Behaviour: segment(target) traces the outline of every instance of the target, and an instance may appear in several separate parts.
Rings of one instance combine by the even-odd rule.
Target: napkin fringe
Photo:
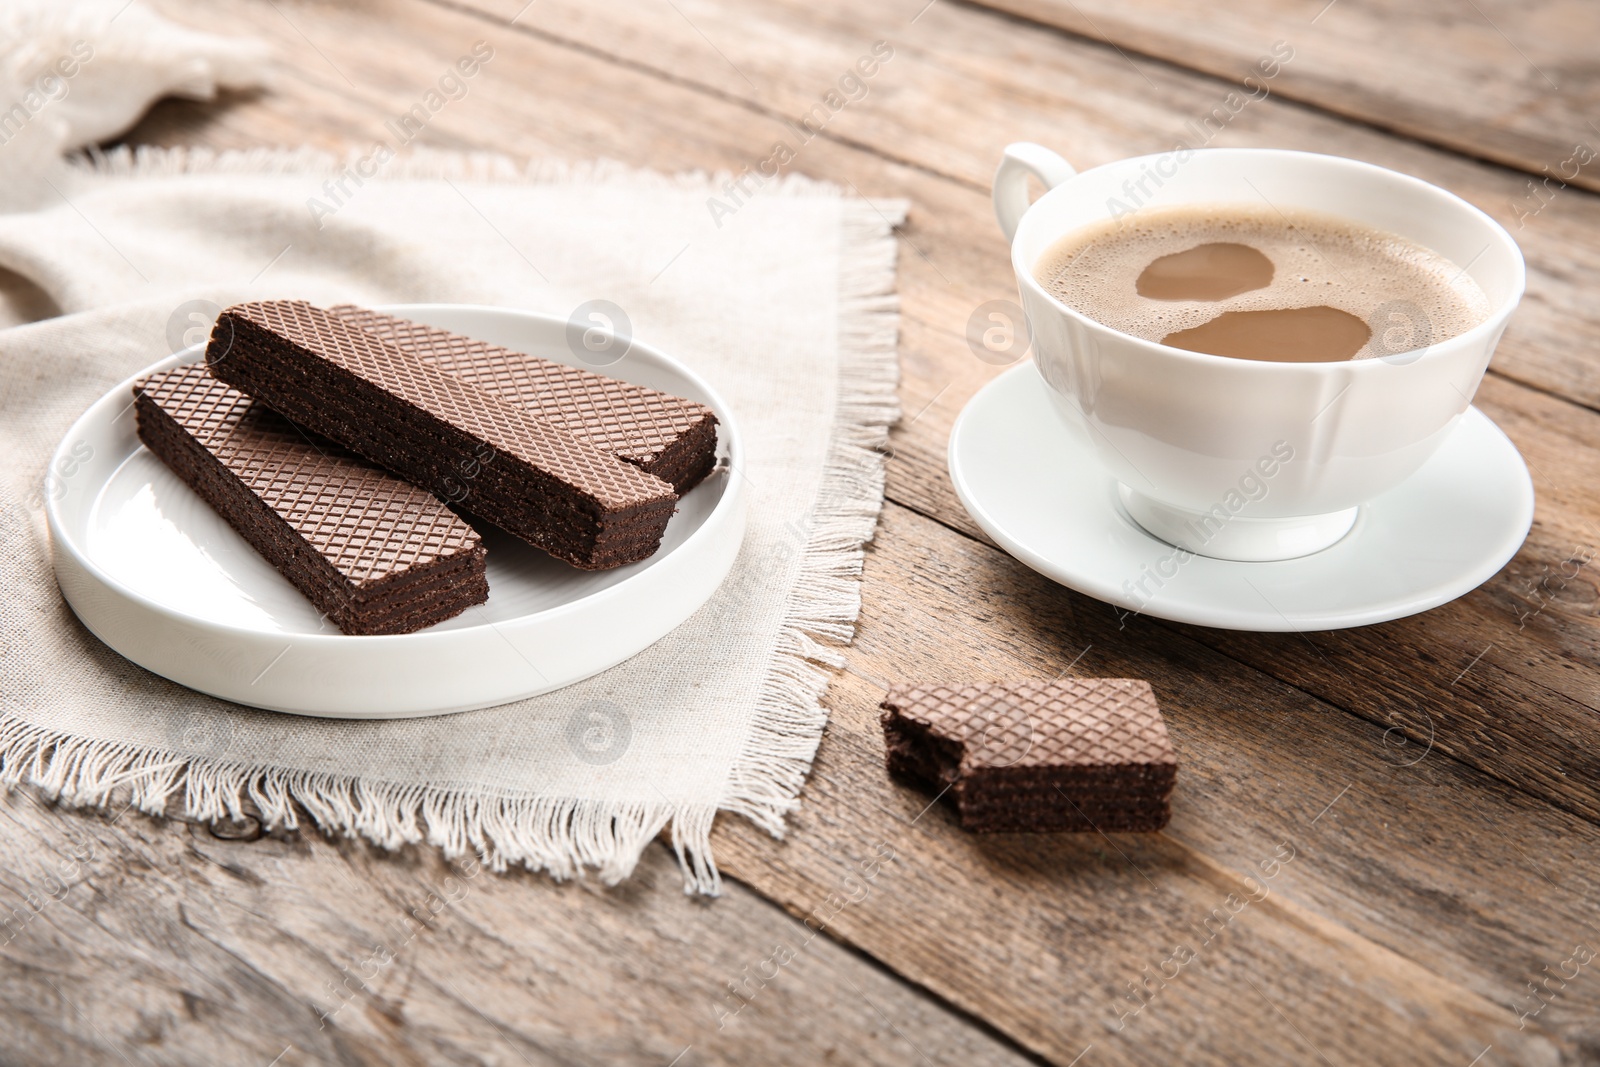
[[[904,221],[905,202],[874,203],[846,199],[842,230],[840,297],[839,389],[835,429],[801,563],[801,573],[787,608],[776,655],[757,705],[759,712],[744,751],[734,767],[723,808],[740,813],[776,837],[785,836],[785,817],[799,806],[799,796],[828,717],[820,702],[831,676],[822,667],[842,668],[845,660],[838,647],[850,643],[860,608],[860,582],[866,545],[874,535],[883,500],[888,429],[898,419],[898,297],[892,293],[897,250],[891,228]],[[715,893],[715,866],[711,883],[688,888]]]
[[[104,806],[117,794],[142,811],[160,816],[181,789],[185,816],[204,821],[245,818],[247,799],[267,826],[298,827],[297,803],[323,831],[363,837],[389,849],[424,840],[454,859],[473,851],[494,871],[519,863],[567,879],[590,867],[609,885],[628,877],[649,841],[667,827],[689,893],[719,894],[722,880],[711,854],[710,835],[717,810],[736,811],[778,838],[783,836],[828,718],[820,701],[859,615],[864,546],[872,539],[882,505],[887,431],[899,415],[895,228],[906,216],[904,200],[870,202],[846,196],[832,184],[794,175],[762,184],[758,195],[839,195],[841,202],[839,305],[839,378],[834,429],[814,510],[791,528],[801,573],[788,601],[774,659],[759,693],[754,719],[720,805],[582,801],[571,798],[475,796],[449,787],[418,786],[224,761],[51,731],[11,717],[0,722],[0,783],[31,782],[65,803]],[[497,155],[409,152],[384,165],[383,178],[525,182],[616,182],[718,191],[729,175],[658,175],[606,161],[590,164],[522,163]],[[255,149],[220,153],[202,149],[119,149],[76,156],[72,165],[105,175],[129,177],[187,173],[337,173],[350,163],[316,150]]]
[[[747,187],[738,197],[727,190],[735,175],[694,170],[671,173],[636,168],[616,160],[569,161],[557,159],[520,160],[502,153],[450,151],[406,146],[383,162],[376,162],[375,147],[340,154],[305,146],[216,150],[199,146],[160,147],[119,145],[107,151],[93,145],[66,157],[68,166],[104,177],[144,178],[202,174],[349,176],[348,192],[369,180],[440,180],[520,184],[597,184],[622,183],[641,188],[699,191],[733,204],[742,203],[745,196],[852,196],[835,183],[794,173],[766,180],[752,194]],[[864,219],[875,231],[904,222],[906,200],[871,200]],[[889,239],[891,270],[888,289],[893,290],[893,237]],[[847,265],[846,275],[877,272],[854,271]]]
[[[424,840],[454,860],[473,853],[492,870],[502,872],[516,862],[566,880],[592,867],[606,884],[615,884],[629,875],[639,854],[671,819],[673,844],[686,871],[714,880],[714,872],[683,836],[707,838],[715,806],[676,807],[663,803],[629,805],[548,797],[525,798],[473,796],[446,788],[415,786],[173,754],[144,746],[72,735],[10,718],[0,726],[0,782],[10,787],[26,781],[66,806],[106,808],[116,800],[151,815],[163,815],[180,789],[184,817],[204,822],[258,818],[264,827],[299,828],[298,808],[304,808],[319,829],[368,840],[390,850]]]

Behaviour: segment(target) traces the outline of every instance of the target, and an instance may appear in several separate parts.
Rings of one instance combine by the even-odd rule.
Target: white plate
[[[463,615],[411,635],[346,636],[319,618],[318,610],[137,440],[128,379],[94,404],[72,427],[52,459],[48,512],[57,580],[69,604],[90,630],[127,659],[179,683],[228,700],[272,710],[347,718],[408,717],[476,709],[546,692],[581,680],[634,655],[675,628],[708,599],[728,574],[743,539],[746,497],[742,444],[731,411],[699,377],[665,354],[635,340],[626,356],[603,373],[706,403],[717,414],[719,469],[681,500],[657,553],[649,559],[605,572],[581,572],[484,523],[490,600]],[[400,305],[382,310],[575,366],[562,319],[503,309],[454,305]],[[198,346],[146,369],[143,375],[202,357]]]
[[[1032,568],[1066,586],[1130,611],[1185,623],[1252,631],[1310,631],[1359,626],[1416,614],[1459,597],[1493,576],[1519,549],[1532,523],[1534,496],[1529,473],[1514,445],[1480,410],[1470,408],[1437,454],[1404,484],[1364,505],[1352,531],[1334,545],[1310,556],[1279,562],[1238,563],[1194,556],[1183,562],[1174,548],[1148,534],[1128,517],[1118,498],[1115,481],[1097,464],[1089,443],[1075,436],[1050,403],[1031,361],[986,384],[965,407],[952,430],[947,461],[957,494],[973,518],[1002,548]]]

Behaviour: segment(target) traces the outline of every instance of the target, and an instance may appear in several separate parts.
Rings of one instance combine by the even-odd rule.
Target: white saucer
[[[947,459],[956,492],[975,521],[1006,551],[1052,580],[1126,610],[1184,623],[1251,631],[1314,631],[1366,625],[1419,613],[1461,596],[1493,576],[1519,549],[1531,526],[1535,494],[1525,464],[1511,441],[1481,412],[1471,407],[1438,453],[1407,482],[1363,506],[1354,527],[1341,541],[1313,555],[1279,562],[1232,562],[1194,556],[1179,564],[1174,548],[1148,534],[1127,516],[1113,481],[1052,407],[1031,361],[994,379],[971,399],[953,426]]]
[[[664,636],[708,600],[730,570],[744,536],[746,497],[743,447],[731,412],[705,383],[677,361],[635,340],[624,360],[604,368],[606,374],[706,403],[719,418],[719,469],[682,499],[655,556],[611,571],[583,573],[483,523],[488,554],[489,601],[419,633],[389,636],[344,636],[136,438],[129,379],[98,400],[73,426],[52,458],[48,510],[56,577],[69,604],[91,631],[120,654],[158,674],[217,697],[272,710],[345,718],[407,717],[483,708],[563,687],[623,661]],[[382,310],[576,366],[562,319],[496,308],[450,305],[403,305]],[[145,370],[141,375],[202,358],[198,345]]]

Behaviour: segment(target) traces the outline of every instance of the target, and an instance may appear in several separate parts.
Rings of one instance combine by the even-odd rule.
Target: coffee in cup
[[[1051,295],[1100,323],[1127,334],[1181,349],[1244,359],[1286,362],[1324,362],[1385,356],[1427,347],[1467,332],[1490,316],[1491,303],[1475,279],[1446,257],[1403,236],[1332,215],[1301,209],[1280,210],[1266,205],[1199,203],[1141,211],[1075,230],[1051,245],[1037,263],[1035,277]]]
[[[1295,151],[1260,149],[1187,149],[1117,161],[1079,173],[1049,148],[1024,143],[1008,146],[996,174],[993,201],[1002,232],[1008,238],[1036,373],[1067,429],[1104,469],[1129,520],[1157,538],[1197,554],[1238,561],[1283,560],[1328,548],[1353,529],[1363,504],[1399,487],[1438,451],[1466,410],[1525,285],[1523,260],[1512,236],[1475,206],[1415,178],[1362,162]],[[1293,361],[1294,343],[1266,343],[1256,358],[1231,358],[1180,347],[1183,332],[1211,324],[1224,312],[1260,315],[1326,307],[1358,321],[1340,359]],[[1102,267],[1083,284],[1062,289],[1038,271],[1064,243],[1097,234],[1134,233],[1153,219],[1175,220],[1187,238],[1169,245],[1105,242],[1103,252],[1127,251],[1119,274]],[[1266,493],[1241,494],[1239,486],[1264,464],[1276,471]],[[1039,464],[1041,492],[1049,490],[1048,458],[1028,457]],[[1171,260],[1204,245],[1242,246]],[[1216,279],[1204,292],[1182,288],[1209,274]],[[1030,204],[1032,179],[1049,190]],[[1198,525],[1212,531],[1202,540],[1191,533]]]

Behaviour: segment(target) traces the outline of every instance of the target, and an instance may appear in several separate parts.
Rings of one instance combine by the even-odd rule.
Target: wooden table
[[[1575,147],[1598,145],[1597,6],[1577,0],[1242,0],[1227,11],[1190,0],[891,0],[639,0],[633,5],[554,0],[143,0],[195,25],[270,39],[283,61],[275,89],[211,104],[163,103],[127,139],[147,144],[368,146],[473,41],[491,42],[495,60],[419,139],[433,146],[577,159],[602,156],[666,171],[749,167],[879,39],[894,55],[787,169],[913,204],[901,241],[903,404],[880,533],[867,558],[860,633],[827,697],[832,719],[787,841],[723,818],[714,845],[730,885],[719,901],[686,899],[666,848],[653,845],[633,880],[614,891],[527,874],[456,876],[431,850],[387,854],[358,841],[56,811],[25,790],[2,802],[0,882],[11,914],[0,954],[0,1063],[297,1065],[306,1063],[747,1064],[1591,1063],[1600,1061],[1600,683],[1596,577],[1600,308],[1600,163],[1571,167]],[[1084,166],[1166,147],[1221,106],[1213,144],[1313,148],[1392,166],[1455,190],[1511,227],[1529,257],[1529,291],[1476,398],[1529,459],[1539,498],[1528,544],[1502,573],[1453,605],[1391,624],[1323,634],[1251,635],[1116,617],[1106,605],[1059,588],[992,547],[955,500],[942,459],[952,418],[997,368],[974,358],[963,336],[974,308],[1014,293],[1006,252],[991,218],[987,181],[1006,141],[1039,140]],[[1151,678],[1183,761],[1172,826],[1160,835],[973,838],[884,775],[875,707],[888,677],[1052,677],[1071,665],[1078,674]],[[1279,40],[1295,51],[1262,98],[1231,109],[1227,94]],[[35,912],[24,897],[65,861],[74,872],[60,898]]]

